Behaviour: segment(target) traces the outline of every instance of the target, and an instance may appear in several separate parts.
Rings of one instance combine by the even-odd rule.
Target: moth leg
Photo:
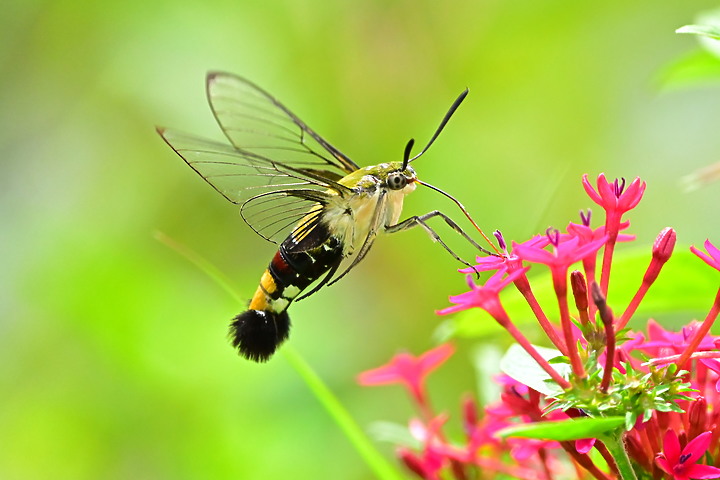
[[[454,230],[463,236],[468,242],[481,251],[489,255],[494,255],[479,245],[458,225],[450,218],[440,211],[436,210],[420,216],[413,216],[399,223],[385,227],[386,233],[393,233],[410,229],[419,226],[423,228],[430,236],[433,240],[437,242],[458,261],[474,269],[473,265],[459,257],[454,251],[447,246],[434,229],[425,222],[434,217],[439,216]]]

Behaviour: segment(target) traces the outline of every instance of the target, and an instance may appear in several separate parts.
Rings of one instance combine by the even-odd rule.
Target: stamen
[[[500,249],[507,253],[507,247],[506,243],[502,234],[499,230],[497,230],[493,232],[493,234],[498,242]]]
[[[545,233],[548,238],[550,242],[554,247],[558,247],[559,243],[559,237],[560,233],[559,230],[549,226]]]
[[[624,190],[624,189],[626,185],[626,179],[623,177],[620,179],[622,183],[620,183],[618,179],[615,179],[614,185],[615,193],[616,197],[619,198]]]
[[[586,214],[581,209],[580,214],[581,221],[584,226],[589,227],[591,222],[591,217],[592,213],[591,209],[588,209]]]

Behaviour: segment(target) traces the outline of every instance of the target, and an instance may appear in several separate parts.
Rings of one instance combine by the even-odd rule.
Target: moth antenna
[[[415,160],[425,153],[433,143],[439,135],[450,119],[462,102],[465,99],[469,92],[469,89],[466,88],[457,98],[451,106],[432,137],[428,143],[422,151],[415,156],[409,159],[407,163],[409,163]]]
[[[412,148],[414,144],[414,140],[412,137],[407,144],[404,151],[403,157],[402,172],[406,169],[409,162],[410,155]]]

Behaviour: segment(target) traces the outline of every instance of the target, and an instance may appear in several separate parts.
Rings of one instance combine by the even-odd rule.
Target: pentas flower
[[[443,315],[454,313],[475,307],[483,309],[487,311],[494,316],[502,316],[502,309],[499,297],[500,292],[517,278],[524,274],[530,268],[523,268],[510,273],[507,277],[503,278],[504,274],[504,270],[499,271],[489,278],[484,285],[477,285],[472,281],[472,277],[468,276],[467,279],[468,284],[471,289],[470,291],[459,295],[449,297],[449,301],[457,304],[440,310],[436,313]]]
[[[406,467],[420,478],[430,480],[440,480],[439,473],[443,468],[445,463],[445,457],[433,450],[428,449],[424,449],[420,455],[407,448],[401,447],[397,449],[396,454]]]
[[[429,405],[423,382],[426,375],[449,355],[435,349],[417,358],[407,354],[398,355],[387,365],[360,375],[362,384],[402,383],[420,410],[422,418],[411,423],[411,431],[423,446],[419,449],[402,448],[397,452],[405,465],[422,479],[521,478],[525,480],[567,478],[606,480],[680,480],[720,478],[720,339],[709,334],[709,328],[720,314],[720,289],[703,322],[687,321],[676,333],[654,321],[638,318],[646,293],[672,256],[677,239],[675,229],[663,228],[652,246],[652,256],[644,273],[623,266],[624,285],[640,285],[633,290],[609,294],[609,280],[615,243],[636,239],[624,232],[631,224],[621,218],[641,201],[646,185],[640,179],[608,181],[600,174],[595,189],[585,175],[582,183],[591,200],[603,206],[606,216],[603,226],[592,229],[590,212],[581,212],[581,224],[570,223],[565,234],[551,229],[524,242],[506,242],[499,230],[495,232],[502,255],[479,258],[477,268],[463,272],[496,271],[484,284],[476,285],[468,275],[469,291],[449,298],[453,304],[437,313],[449,314],[477,307],[488,312],[529,355],[532,361],[512,348],[501,363],[511,369],[514,378],[502,375],[494,380],[501,386],[499,400],[481,409],[467,395],[461,404],[459,436],[453,437],[444,432],[446,416],[437,414]],[[506,310],[499,293],[512,285],[516,287],[556,351],[541,355],[529,339],[528,310]],[[574,423],[567,431],[548,433],[547,441],[499,436],[497,431],[521,424],[540,423],[550,420]],[[527,262],[546,264],[551,272],[557,308],[547,309],[547,299],[539,304],[527,275]],[[712,268],[720,271],[720,250],[707,240],[702,251],[692,246],[691,251]],[[596,431],[594,421],[602,417],[624,417],[624,423],[611,431]],[[624,326],[630,321],[648,321],[644,332],[629,331]],[[555,432],[552,425],[530,427],[529,432]],[[614,304],[615,298],[632,298],[627,306]],[[544,383],[539,382],[537,366],[543,368]],[[602,262],[595,282],[595,266],[602,255]],[[572,288],[572,309],[568,297],[568,282]],[[687,281],[677,295],[693,286]],[[590,422],[579,422],[579,417],[586,417]]]
[[[546,264],[550,269],[560,311],[560,320],[563,332],[565,350],[569,356],[573,371],[578,376],[584,376],[584,369],[577,352],[569,348],[574,342],[571,320],[568,310],[567,299],[567,280],[568,270],[571,265],[595,253],[605,244],[607,237],[605,236],[582,245],[580,237],[573,237],[561,242],[558,230],[546,232],[553,249],[552,253],[542,248],[514,244],[514,250],[521,259],[531,262]]]
[[[427,425],[418,419],[411,419],[409,429],[411,435],[423,445],[422,453],[419,456],[408,450],[400,453],[400,458],[405,462],[408,467],[424,479],[431,480],[441,480],[440,473],[443,468],[448,464],[450,459],[443,452],[445,443],[442,437],[441,431],[442,427],[448,419],[447,415],[443,414],[430,420]]]
[[[692,354],[708,333],[720,313],[720,289],[718,289],[712,307],[695,334],[689,343],[688,347],[678,360],[680,364],[684,363]],[[720,250],[713,245],[708,239],[704,244],[709,255],[705,254],[694,247],[691,247],[691,250],[708,265],[720,271]]]
[[[606,212],[608,219],[616,220],[619,228],[621,216],[626,212],[634,208],[640,202],[646,187],[646,183],[641,181],[637,176],[626,189],[625,179],[617,180],[611,183],[607,181],[604,172],[597,177],[597,190],[593,188],[588,179],[588,174],[583,175],[582,183],[585,190],[588,195],[594,202],[602,207]]]
[[[692,440],[682,449],[679,439],[675,431],[669,429],[665,435],[663,442],[663,451],[656,457],[656,462],[661,469],[668,474],[675,480],[706,479],[720,478],[720,468],[706,465],[698,464],[709,447],[711,440],[712,432],[705,432],[696,437]]]
[[[463,273],[471,273],[494,270],[511,273],[523,268],[523,260],[513,251],[509,252],[505,241],[500,231],[496,230],[494,234],[504,254],[503,256],[477,257],[478,264],[473,268],[458,270]],[[527,276],[524,274],[514,277],[513,283],[520,293],[525,297],[544,331],[548,336],[553,344],[557,346],[561,352],[566,353],[566,347],[543,311],[533,293]],[[520,244],[529,248],[545,248],[549,243],[548,235],[536,235],[529,240]]]
[[[581,245],[604,237],[607,238],[605,225],[602,225],[594,229],[588,225],[569,222],[567,229],[568,234],[573,237],[577,237],[581,239]],[[628,242],[636,240],[636,236],[629,234],[620,234],[616,237],[618,242]],[[620,231],[627,229],[630,225],[629,220],[620,224]]]
[[[476,272],[500,270],[511,272],[522,268],[522,259],[516,254],[514,250],[508,251],[501,233],[496,230],[495,235],[501,245],[504,255],[502,256],[493,256],[477,257],[477,263],[473,268],[469,268],[460,269],[459,272],[468,274],[472,274]],[[550,243],[546,235],[536,235],[520,245],[531,247],[544,248]]]
[[[417,357],[407,353],[400,353],[393,357],[389,363],[384,366],[361,373],[358,377],[358,384],[366,386],[400,383],[405,386],[418,403],[424,404],[426,400],[424,385],[426,376],[449,358],[455,350],[451,344],[443,344]]]
[[[718,378],[715,387],[716,391],[720,393],[720,362],[716,359],[701,359],[700,361],[707,367],[718,375]]]
[[[704,246],[708,253],[708,254],[705,253],[693,246],[690,247],[691,251],[700,258],[706,263],[717,270],[720,270],[720,250],[716,247],[708,240],[704,241]]]
[[[675,332],[665,329],[658,323],[654,319],[650,319],[647,324],[648,340],[640,347],[644,350],[658,357],[664,357],[681,354],[687,348],[689,341],[700,327],[700,322],[694,321],[685,326],[683,326],[679,332]],[[696,347],[696,351],[705,351],[717,348],[719,339],[708,335],[702,339],[700,344]]]
[[[605,227],[608,240],[603,254],[601,279],[600,284],[602,292],[607,295],[609,283],[610,269],[615,245],[620,228],[623,214],[637,206],[642,197],[646,187],[646,183],[641,181],[639,177],[635,178],[626,189],[625,179],[616,180],[612,183],[608,182],[604,174],[600,174],[597,179],[597,191],[591,186],[586,173],[583,177],[583,187],[590,198],[604,209],[606,213]]]
[[[557,240],[551,238],[550,243],[554,248],[552,252],[536,245],[522,244],[513,243],[513,250],[521,259],[530,262],[543,264],[549,267],[553,275],[553,278],[566,278],[568,269],[571,265],[583,259],[588,256],[596,254],[599,249],[603,246],[607,239],[606,235],[582,245],[580,237],[571,237],[567,241],[561,242],[558,234]]]

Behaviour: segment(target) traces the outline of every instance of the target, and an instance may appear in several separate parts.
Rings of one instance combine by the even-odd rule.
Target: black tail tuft
[[[234,317],[229,333],[233,346],[237,348],[240,355],[255,362],[265,362],[272,356],[278,346],[289,337],[290,321],[287,312],[276,313],[271,311],[261,310],[248,310]]]

